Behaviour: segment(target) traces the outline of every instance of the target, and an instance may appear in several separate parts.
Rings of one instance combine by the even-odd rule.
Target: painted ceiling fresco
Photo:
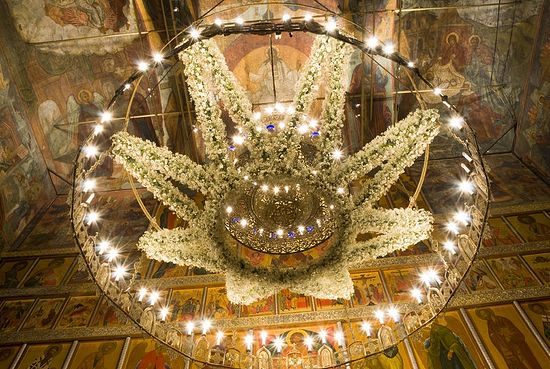
[[[550,68],[547,61],[550,42],[549,1],[536,0],[519,3],[503,3],[478,0],[451,0],[301,1],[306,7],[293,4],[274,5],[264,1],[228,0],[208,14],[219,1],[119,0],[115,1],[43,0],[24,1],[0,0],[0,13],[5,14],[0,35],[0,108],[3,140],[0,173],[0,211],[3,222],[3,241],[11,243],[37,211],[59,194],[67,193],[73,159],[78,145],[91,130],[99,112],[106,107],[115,90],[129,76],[139,59],[148,58],[179,30],[207,12],[211,22],[217,17],[229,19],[239,16],[248,19],[279,17],[285,12],[295,16],[310,12],[323,14],[334,11],[347,20],[346,29],[365,39],[374,33],[380,40],[392,40],[401,52],[414,60],[424,75],[443,88],[474,128],[492,171],[496,202],[504,205],[550,199],[547,187],[550,176],[549,115]],[[347,67],[348,89],[345,134],[346,150],[355,151],[417,106],[406,75],[383,59],[366,57],[356,51]],[[257,104],[291,100],[298,72],[307,59],[313,38],[308,34],[282,35],[280,39],[246,35],[216,38],[230,68],[249,92],[250,99]],[[131,113],[141,117],[132,119],[129,129],[135,134],[189,155],[199,162],[203,157],[200,135],[193,134],[193,112],[179,64],[169,61],[139,87]],[[442,134],[432,145],[431,158],[443,161],[434,165],[434,179],[448,156],[460,155]],[[105,178],[117,178],[113,190],[128,189],[122,168],[108,161],[100,171]],[[518,195],[510,188],[510,179],[531,190]],[[115,112],[117,119],[125,114],[124,101]],[[438,199],[428,185],[424,197]],[[436,102],[429,92],[422,95],[434,107]],[[352,29],[350,21],[366,30]],[[123,121],[115,119],[114,128]]]

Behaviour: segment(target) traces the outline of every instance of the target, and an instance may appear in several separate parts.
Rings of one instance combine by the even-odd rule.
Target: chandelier
[[[437,266],[423,271],[420,276],[421,283],[410,291],[416,303],[395,304],[376,311],[372,319],[364,316],[364,330],[368,337],[358,352],[343,346],[331,356],[340,358],[327,364],[309,364],[324,367],[355,361],[389,348],[431,322],[447,304],[470,267],[478,249],[488,204],[487,180],[473,132],[441,90],[423,77],[413,63],[373,36],[363,43],[338,27],[335,18],[306,16],[299,19],[286,16],[277,20],[245,22],[241,19],[188,28],[170,53],[158,54],[149,62],[142,62],[134,73],[117,91],[111,105],[123,94],[131,94],[125,127],[110,136],[110,146],[104,150],[105,130],[112,119],[112,110],[104,111],[95,129],[82,146],[75,164],[71,201],[71,218],[77,242],[95,282],[106,296],[146,332],[196,363],[226,366],[225,355],[208,349],[207,335],[212,322],[202,322],[202,341],[193,341],[194,324],[181,325],[165,322],[171,307],[160,304],[160,292],[148,290],[135,277],[136,267],[121,264],[111,255],[117,251],[98,234],[91,234],[94,224],[100,220],[93,200],[102,190],[93,187],[95,172],[105,160],[112,158],[125,168],[137,199],[151,222],[150,228],[139,240],[137,246],[149,259],[203,268],[225,276],[228,300],[237,304],[249,304],[284,289],[323,299],[350,299],[354,291],[349,271],[378,263],[379,258],[427,239],[440,259]],[[437,109],[428,109],[417,90],[420,108],[392,126],[355,153],[347,153],[343,147],[342,129],[345,121],[343,71],[354,46],[366,54],[387,57],[430,88],[448,110],[441,113],[450,123],[444,124]],[[253,106],[227,65],[213,38],[218,35],[251,33],[263,35],[284,32],[306,31],[316,35],[308,62],[303,68],[292,103]],[[130,106],[142,79],[157,64],[176,55],[181,60],[195,109],[197,127],[204,142],[206,161],[200,165],[188,157],[127,133]],[[462,157],[456,161],[463,171],[461,204],[445,224],[427,211],[413,206],[428,167],[428,146],[443,128],[462,146]],[[423,172],[419,186],[407,208],[387,209],[378,205],[380,199],[416,159],[424,153]],[[162,229],[142,205],[134,178],[181,219],[183,226],[170,229]],[[310,258],[299,266],[286,267],[282,264],[263,266],[251,261],[242,250],[276,258],[289,257],[300,252],[309,252]],[[247,367],[260,367],[261,348],[255,352],[247,342]],[[235,134],[227,138],[221,105],[235,125]],[[320,114],[313,113],[312,104],[322,91],[324,96]],[[200,193],[205,200],[198,203],[186,195],[186,189]],[[436,239],[432,233],[435,228],[448,234],[447,240]],[[244,328],[240,322],[213,322],[221,329],[232,324]],[[207,354],[197,349],[207,344]]]

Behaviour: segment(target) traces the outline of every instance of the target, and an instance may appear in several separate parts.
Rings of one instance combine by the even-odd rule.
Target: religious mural
[[[43,159],[29,123],[24,106],[19,94],[17,75],[12,75],[8,66],[9,64],[5,54],[5,46],[1,46],[0,59],[0,223],[2,227],[0,231],[0,246],[13,243],[16,238],[43,207],[54,198],[55,194]],[[4,37],[0,36],[0,46]]]
[[[545,340],[546,344],[550,344],[550,301],[537,301],[533,302],[525,302],[520,304],[523,310],[528,316],[531,321],[541,336]]]
[[[380,276],[378,272],[366,272],[362,273],[352,274],[352,279],[354,287],[354,293],[352,300],[354,306],[358,306],[365,305],[369,306],[378,304],[382,302],[387,302],[387,297],[386,297]]]
[[[126,324],[127,320],[122,313],[118,312],[116,308],[104,297],[101,301],[91,321],[90,326],[99,327],[118,326]]]
[[[488,367],[483,359],[480,351],[475,342],[472,338],[470,332],[457,311],[451,311],[439,316],[432,326],[421,331],[421,338],[412,340],[415,356],[421,369],[441,369],[445,368],[480,369]]]
[[[33,264],[34,259],[19,259],[21,260],[3,261],[0,267],[0,288],[12,288],[17,287],[28,271]]]
[[[88,342],[80,342],[74,355],[69,365],[68,369],[116,369],[122,348],[123,344],[122,340],[118,341]]]
[[[176,355],[167,352],[165,348],[154,340],[152,339],[132,339],[128,351],[127,355],[122,368],[129,369],[172,369],[183,368],[185,364],[182,356],[173,357]]]
[[[97,296],[80,296],[76,297],[71,297],[68,302],[63,311],[59,321],[56,327],[76,327],[87,326],[98,300]]]
[[[22,357],[17,366],[18,369],[58,369],[62,367],[70,347],[70,343],[55,343],[57,344],[41,345],[30,345],[26,350],[23,357]]]
[[[277,293],[276,297],[277,301],[278,312],[282,314],[300,312],[306,312],[312,310],[312,304],[311,297],[296,293],[292,292],[287,289],[285,289]]]
[[[0,309],[0,329],[6,332],[16,330],[21,324],[29,312],[34,303],[34,299],[26,299],[22,300],[11,300],[5,301],[2,305]]]
[[[498,289],[499,285],[497,281],[493,275],[488,267],[483,260],[477,260],[473,265],[463,281],[467,287],[471,292]]]
[[[209,319],[214,319],[231,318],[236,316],[238,312],[238,305],[230,303],[227,297],[227,293],[225,287],[208,287],[207,289],[205,302],[204,309],[204,318]]]
[[[550,25],[547,21],[542,20],[538,37],[534,46],[535,50],[526,91],[517,134],[517,140],[514,150],[523,160],[535,168],[547,178],[550,178],[550,130],[548,120],[550,112]],[[541,19],[547,20],[550,15],[550,4],[545,0],[542,5],[543,9]]]
[[[172,290],[171,301],[170,303],[171,307],[170,315],[168,320],[173,321],[185,321],[196,320],[200,318],[203,299],[203,288],[197,288],[195,289],[190,289]]]
[[[522,255],[523,258],[543,283],[548,284],[550,283],[550,253],[541,253],[543,254],[538,254]]]
[[[539,284],[535,278],[523,263],[519,256],[507,257],[492,259],[487,259],[487,262],[491,267],[498,279],[505,289],[510,289],[522,287],[537,286]]]
[[[34,306],[30,314],[23,325],[23,329],[29,330],[32,329],[48,329],[52,328],[58,317],[65,300],[64,298],[56,298],[54,299],[40,299]]]
[[[60,285],[73,262],[74,262],[74,257],[57,257],[55,258],[48,258],[40,259],[33,268],[23,283],[24,287],[55,286]]]
[[[275,313],[275,296],[270,296],[265,299],[260,299],[260,300],[248,305],[241,305],[240,316],[242,317],[264,315],[269,315]]]
[[[543,213],[532,213],[530,214],[522,214],[515,216],[506,217],[526,242],[535,242],[550,239],[550,218]]]
[[[8,346],[4,347],[0,347],[0,368],[3,369],[8,369],[15,358],[19,349],[19,347],[15,346]]]
[[[548,362],[548,358],[525,323],[524,323],[519,315],[511,305],[502,305],[500,306],[470,309],[468,313],[473,322],[475,327],[495,364],[498,368],[509,369],[542,369],[546,367]]]
[[[418,283],[418,274],[414,268],[403,268],[401,269],[384,271],[383,273],[391,300],[393,302],[411,302],[414,300],[410,294],[410,290]]]
[[[491,247],[503,245],[517,244],[521,243],[521,242],[517,235],[516,235],[510,227],[502,218],[498,217],[499,218],[489,218],[486,227],[485,235],[482,242],[483,247]]]

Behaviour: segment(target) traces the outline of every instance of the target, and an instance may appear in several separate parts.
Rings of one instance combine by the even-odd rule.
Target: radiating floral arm
[[[180,58],[185,65],[184,71],[186,76],[188,77],[187,82],[190,94],[194,102],[197,122],[202,131],[205,144],[205,149],[207,158],[214,162],[223,164],[227,168],[229,168],[228,158],[227,154],[228,146],[226,130],[225,124],[221,117],[221,111],[216,100],[207,84],[203,79],[207,74],[207,68],[202,61],[201,54],[201,43],[199,43],[179,54]]]
[[[327,82],[321,122],[320,149],[321,158],[320,168],[327,168],[332,163],[334,163],[333,156],[334,151],[342,148],[342,130],[344,123],[345,111],[346,87],[343,80],[344,74],[353,50],[350,46],[341,42],[335,41],[331,43],[332,51],[328,63],[328,70],[329,78]]]
[[[346,265],[335,264],[326,268],[321,272],[309,275],[307,279],[291,285],[289,289],[297,293],[324,299],[350,299],[354,292],[353,283]]]
[[[404,171],[406,167],[412,165],[417,157],[425,150],[427,146],[435,137],[439,131],[439,114],[435,109],[429,110],[417,110],[406,117],[367,144],[364,148],[352,156],[348,157],[336,173],[336,181],[341,186],[346,186],[352,181],[366,175],[375,168],[380,168],[373,179],[369,180],[354,200],[357,205],[366,201],[372,204],[384,194]]]
[[[215,273],[221,273],[225,271],[223,264],[224,259],[214,241],[208,236],[206,231],[197,227],[187,228],[164,229],[160,231],[148,231],[139,239],[138,248],[144,251],[148,258],[173,263],[180,265],[192,265],[197,267],[204,268]]]
[[[351,220],[350,232],[347,236],[346,247],[347,258],[350,268],[359,268],[369,261],[397,250],[401,250],[428,238],[432,229],[433,216],[428,211],[421,209],[400,208],[396,209],[377,209],[366,205],[352,213]],[[357,234],[370,234],[374,237],[365,241],[356,241]]]
[[[139,161],[142,165],[146,166],[151,170],[157,171],[166,177],[175,180],[193,190],[200,192],[205,195],[214,195],[212,184],[214,180],[213,178],[216,174],[207,172],[204,167],[190,159],[188,156],[172,152],[165,147],[160,147],[149,141],[138,138],[126,132],[119,132],[112,137],[113,146],[112,150],[115,155]]]
[[[184,194],[167,179],[167,176],[149,167],[128,154],[127,150],[117,147],[117,150],[113,149],[115,156],[115,161],[123,166],[131,176],[135,178],[153,194],[155,198],[167,206],[173,211],[183,220],[190,221],[196,218],[198,213],[198,209],[193,200],[192,200]]]

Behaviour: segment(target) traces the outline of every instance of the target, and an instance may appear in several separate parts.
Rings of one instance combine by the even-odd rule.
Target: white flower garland
[[[317,91],[316,87],[322,73],[328,76],[321,123],[322,139],[319,144],[318,162],[310,165],[298,151],[304,136],[291,127],[276,135],[256,130],[250,102],[227,67],[223,55],[213,41],[199,42],[179,55],[186,64],[185,69],[199,124],[203,130],[209,163],[201,166],[186,157],[124,133],[113,136],[113,152],[117,160],[161,201],[190,223],[187,228],[146,232],[137,246],[153,259],[205,268],[213,272],[225,274],[228,297],[231,302],[247,304],[270,295],[283,288],[320,298],[350,298],[354,289],[347,269],[361,266],[367,261],[407,247],[427,238],[431,232],[432,216],[426,210],[404,209],[377,209],[372,206],[424,150],[439,131],[438,113],[434,110],[421,110],[414,112],[373,140],[357,153],[337,163],[331,159],[332,151],[342,144],[341,132],[344,119],[345,88],[342,82],[342,76],[350,50],[349,46],[320,35],[314,42],[311,57],[298,84],[295,101],[296,113],[289,118],[292,126],[300,114],[309,110]],[[224,200],[227,191],[251,185],[251,177],[259,181],[288,175],[300,182],[304,181],[315,189],[333,194],[331,201],[339,207],[332,244],[327,255],[316,262],[285,269],[256,267],[239,257],[218,219],[225,213]],[[221,100],[233,120],[246,134],[245,144],[251,153],[251,159],[237,166],[230,162],[224,124],[216,100]],[[170,181],[177,181],[206,195],[205,209],[199,210],[194,203],[177,189]],[[367,181],[360,193],[354,196],[345,190],[351,182],[364,176],[376,167],[380,168],[376,175]],[[366,241],[357,241],[357,234],[372,232],[380,235]],[[293,144],[297,151],[295,156],[291,153]]]

